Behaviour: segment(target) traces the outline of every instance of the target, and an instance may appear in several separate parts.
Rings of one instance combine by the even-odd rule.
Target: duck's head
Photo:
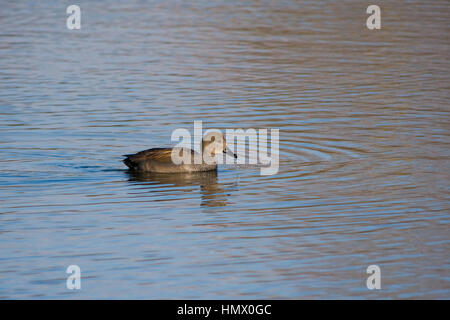
[[[202,140],[202,148],[204,155],[205,153],[209,156],[214,157],[218,154],[222,154],[223,153],[228,154],[233,157],[237,159],[237,155],[232,152],[229,148],[227,148],[225,137],[223,135],[220,131],[208,131],[204,136]]]

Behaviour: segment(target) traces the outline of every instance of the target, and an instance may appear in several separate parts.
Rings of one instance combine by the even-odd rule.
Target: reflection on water
[[[447,0],[377,1],[382,13],[382,30],[367,30],[367,3],[359,1],[152,1],[81,1],[81,30],[68,30],[65,24],[67,3],[63,1],[24,1],[4,1],[0,11],[0,298],[446,298],[450,298],[449,269],[450,154],[449,79],[449,4]],[[193,129],[194,120],[203,120],[203,128],[276,128],[280,130],[280,154],[279,173],[262,177],[259,168],[238,165],[220,166],[217,173],[175,176],[135,175],[126,171],[121,155],[155,147],[174,146],[169,137],[175,128]],[[75,292],[65,289],[66,269],[73,264],[81,266],[83,290]],[[383,289],[370,291],[365,286],[367,266],[374,264],[381,268]]]
[[[218,183],[217,175],[217,171],[197,172],[190,173],[168,174],[146,173],[131,171],[127,171],[130,177],[129,182],[138,182],[141,188],[148,188],[148,192],[167,192],[167,188],[174,189],[183,189],[184,192],[191,193],[197,189],[201,190],[201,206],[216,207],[227,205],[225,188]],[[163,189],[159,188],[162,186],[166,187]]]

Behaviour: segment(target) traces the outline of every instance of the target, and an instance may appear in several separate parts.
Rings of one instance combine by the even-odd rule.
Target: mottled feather
[[[133,169],[138,169],[140,163],[150,161],[168,164],[172,164],[172,152],[173,148],[154,148],[141,151],[135,154],[123,155],[127,158],[122,161],[130,168]],[[176,148],[180,150],[187,152],[191,152],[193,157],[195,153],[193,150],[185,148]]]

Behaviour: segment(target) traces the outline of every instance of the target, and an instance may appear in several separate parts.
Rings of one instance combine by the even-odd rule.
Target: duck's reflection
[[[201,206],[215,207],[227,205],[226,192],[224,188],[218,182],[217,175],[217,171],[212,171],[188,173],[167,174],[149,173],[145,173],[133,171],[127,171],[129,177],[129,181],[148,182],[149,189],[151,188],[152,192],[158,190],[154,188],[155,184],[168,185],[175,187],[191,187],[199,186],[201,191]]]

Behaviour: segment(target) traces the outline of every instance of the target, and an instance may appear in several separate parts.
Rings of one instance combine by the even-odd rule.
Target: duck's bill
[[[237,159],[237,155],[230,150],[231,149],[226,148],[226,149],[222,151],[224,152],[222,153],[227,154]]]

